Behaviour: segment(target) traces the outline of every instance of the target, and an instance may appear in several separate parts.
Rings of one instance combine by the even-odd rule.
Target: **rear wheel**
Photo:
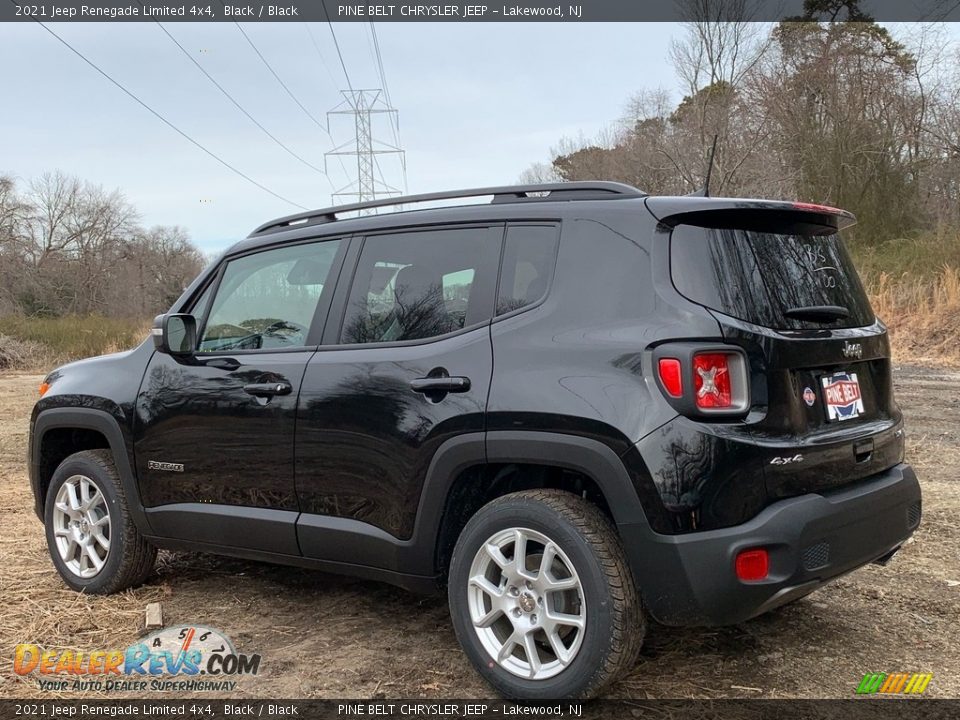
[[[119,477],[108,450],[88,450],[71,455],[62,462],[54,473],[47,494],[45,509],[45,525],[48,547],[54,564],[65,583],[75,590],[96,594],[110,594],[142,583],[153,569],[157,551],[139,533],[129,514]]]
[[[453,623],[460,643],[477,670],[500,692],[512,698],[537,699],[592,696],[634,664],[646,628],[639,599],[618,537],[608,519],[596,507],[572,494],[551,490],[534,490],[503,496],[483,507],[468,523],[461,534],[451,560],[448,594]]]

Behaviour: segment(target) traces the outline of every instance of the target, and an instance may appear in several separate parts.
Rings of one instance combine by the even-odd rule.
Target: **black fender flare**
[[[461,472],[474,465],[490,463],[538,463],[559,466],[580,472],[594,480],[607,501],[617,525],[630,524],[649,527],[646,515],[626,468],[614,450],[598,440],[575,435],[545,431],[492,431],[487,433],[471,433],[455,437],[443,443],[434,455],[425,477],[413,534],[408,543],[418,572],[425,574],[435,572],[436,553],[443,515],[451,488]]]
[[[629,474],[622,460],[612,448],[598,440],[582,436],[551,432],[529,431],[493,431],[487,435],[487,462],[492,463],[537,463],[559,466],[582,473],[596,482],[606,501],[617,525],[629,523],[647,523],[647,517]]]
[[[476,432],[456,436],[445,441],[435,452],[428,467],[421,490],[413,531],[409,540],[404,542],[409,554],[406,559],[411,563],[413,572],[425,575],[434,575],[436,571],[436,549],[448,496],[457,478],[467,469],[487,462],[486,433]]]
[[[151,535],[149,522],[142,505],[138,486],[129,455],[123,432],[117,420],[106,411],[92,408],[52,408],[39,412],[34,423],[30,451],[31,483],[35,490],[37,515],[43,520],[43,507],[45,499],[39,491],[39,470],[40,452],[44,436],[49,430],[61,428],[72,428],[92,430],[99,432],[106,438],[121,480],[128,510],[139,532],[144,535]]]

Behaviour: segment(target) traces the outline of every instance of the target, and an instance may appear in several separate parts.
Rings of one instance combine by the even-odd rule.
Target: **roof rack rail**
[[[551,200],[589,200],[631,197],[642,197],[646,194],[634,187],[621,183],[601,181],[579,181],[577,182],[549,183],[479,188],[385,198],[369,201],[335,206],[296,214],[275,219],[256,228],[250,235],[253,236],[276,232],[292,228],[334,222],[339,214],[373,208],[473,197],[494,196],[491,204]]]

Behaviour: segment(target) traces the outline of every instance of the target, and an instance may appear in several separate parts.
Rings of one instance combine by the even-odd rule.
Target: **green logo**
[[[918,695],[923,693],[933,677],[932,673],[866,673],[857,689],[855,694],[907,694]]]

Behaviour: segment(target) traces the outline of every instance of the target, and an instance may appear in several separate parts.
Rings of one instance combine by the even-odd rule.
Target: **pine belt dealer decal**
[[[841,421],[857,417],[864,412],[864,407],[858,378],[856,373],[841,372],[822,378],[824,404],[826,408],[828,421]]]

